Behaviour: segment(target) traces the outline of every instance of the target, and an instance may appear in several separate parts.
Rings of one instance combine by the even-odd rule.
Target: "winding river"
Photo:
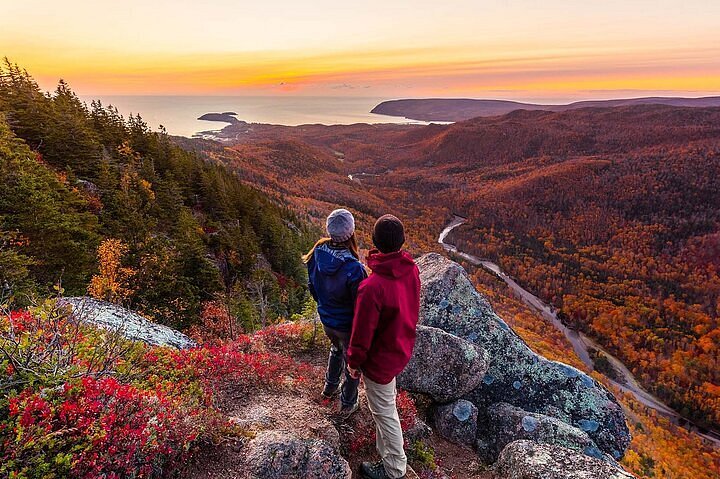
[[[361,173],[348,174],[347,176],[351,181],[355,181],[359,183],[360,183],[362,178],[369,177],[376,177],[381,176],[380,174],[368,173],[361,172]]]
[[[708,443],[720,448],[720,432],[701,428],[682,416],[676,411],[663,403],[660,399],[643,389],[629,369],[619,360],[582,332],[577,331],[568,327],[561,322],[553,308],[515,282],[512,278],[502,271],[497,264],[459,250],[455,245],[449,244],[445,241],[450,232],[466,222],[465,218],[456,215],[452,221],[441,231],[438,241],[448,253],[451,253],[475,266],[482,267],[498,276],[528,305],[539,313],[565,335],[577,355],[590,370],[595,369],[591,356],[592,350],[603,353],[617,373],[621,381],[616,381],[608,377],[609,381],[615,386],[625,392],[632,394],[639,402],[671,420],[674,424],[681,425],[701,438]]]

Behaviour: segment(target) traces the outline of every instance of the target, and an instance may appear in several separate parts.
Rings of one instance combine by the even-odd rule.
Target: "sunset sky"
[[[528,99],[566,99],[640,96],[649,94],[698,96],[720,94],[720,0],[604,0],[404,1],[384,0],[343,1],[141,0],[0,0],[0,54],[25,67],[47,89],[62,77],[80,94],[307,95],[343,95],[385,97],[471,97]]]

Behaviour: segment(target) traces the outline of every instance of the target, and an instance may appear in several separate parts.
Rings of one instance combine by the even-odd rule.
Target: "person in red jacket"
[[[396,377],[405,367],[409,361],[414,347],[420,306],[420,282],[418,269],[411,255],[401,249],[405,241],[404,226],[399,219],[391,215],[384,215],[374,225],[373,242],[376,248],[368,254],[367,263],[373,273],[359,285],[347,360],[350,374],[358,379],[363,374],[368,405],[376,425],[376,445],[382,460],[375,463],[362,463],[361,476],[372,479],[401,478],[406,476],[407,460],[403,447],[403,436],[396,404]]]

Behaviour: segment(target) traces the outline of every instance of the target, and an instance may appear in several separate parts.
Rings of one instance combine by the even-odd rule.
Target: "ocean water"
[[[88,103],[94,99],[100,99],[104,105],[113,105],[126,117],[131,114],[139,113],[152,129],[157,130],[161,124],[173,135],[190,136],[201,131],[218,130],[227,125],[226,123],[203,121],[196,119],[205,113],[233,111],[237,113],[237,118],[251,123],[264,123],[286,125],[312,124],[395,123],[406,123],[425,124],[421,122],[402,118],[373,114],[369,110],[385,99],[364,97],[310,97],[288,96],[104,96],[84,97],[80,98]]]

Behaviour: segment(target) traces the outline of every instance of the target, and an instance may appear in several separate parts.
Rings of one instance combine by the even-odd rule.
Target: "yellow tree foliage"
[[[125,243],[118,239],[109,238],[102,241],[98,249],[99,274],[93,276],[87,291],[92,297],[114,303],[121,303],[127,300],[134,294],[134,290],[129,286],[129,281],[137,273],[134,269],[122,266],[122,258],[128,252],[128,247]]]

